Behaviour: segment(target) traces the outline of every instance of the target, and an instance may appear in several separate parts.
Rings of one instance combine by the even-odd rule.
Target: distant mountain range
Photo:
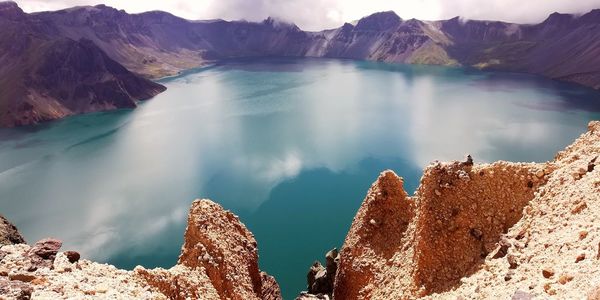
[[[600,90],[600,9],[580,16],[555,13],[539,24],[527,25],[490,21],[464,21],[458,18],[440,21],[403,20],[393,12],[380,12],[335,29],[316,32],[303,31],[296,26],[270,18],[258,23],[243,21],[189,21],[161,11],[132,14],[103,5],[71,8],[57,11],[26,14],[13,2],[0,2],[0,126],[26,125],[79,113],[136,106],[136,101],[149,98],[163,91],[164,87],[149,80],[179,73],[183,70],[230,58],[276,56],[344,58],[374,60],[389,62],[473,67],[539,74],[550,78],[573,82]]]

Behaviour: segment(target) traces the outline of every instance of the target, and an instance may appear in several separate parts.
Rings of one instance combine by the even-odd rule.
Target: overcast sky
[[[486,19],[525,23],[541,22],[546,16],[555,11],[567,13],[583,13],[595,8],[600,8],[600,0],[351,0],[189,0],[47,0],[15,0],[27,12],[53,10],[80,5],[93,5],[101,3],[133,13],[151,10],[164,10],[185,18],[195,20],[220,18],[228,20],[243,19],[257,21],[272,16],[292,22],[306,30],[317,30],[336,27],[346,22],[350,22],[377,11],[393,10],[404,19],[415,18],[426,20],[446,19],[456,16],[472,19]]]

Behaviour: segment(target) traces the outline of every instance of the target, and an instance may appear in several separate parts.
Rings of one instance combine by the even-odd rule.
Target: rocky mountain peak
[[[6,8],[18,8],[20,9],[17,3],[13,1],[0,1],[0,10],[2,10]]]
[[[23,18],[25,14],[22,9],[18,6],[18,4],[12,1],[4,1],[0,2],[0,17],[5,17],[10,19],[14,19]]]
[[[599,24],[600,22],[600,9],[594,9],[589,12],[583,15],[579,18],[580,22],[587,23],[592,23]]]
[[[269,16],[269,17],[262,22],[262,24],[270,26],[274,28],[283,29],[301,30],[293,23],[282,20],[278,18]]]
[[[118,10],[114,8],[106,5],[104,4],[98,4],[93,7],[99,10],[116,11]]]
[[[356,30],[379,31],[384,31],[391,30],[398,26],[403,20],[393,11],[386,11],[372,14],[359,20],[356,26]]]
[[[567,24],[573,19],[573,15],[569,14],[563,14],[556,12],[553,13],[549,15],[549,17],[541,24],[552,25],[563,25]]]

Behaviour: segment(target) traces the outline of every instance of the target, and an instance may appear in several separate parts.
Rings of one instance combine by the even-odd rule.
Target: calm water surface
[[[368,188],[382,169],[392,169],[405,178],[408,191],[415,190],[423,167],[433,160],[462,159],[466,153],[472,153],[476,161],[512,160],[517,161],[546,161],[584,131],[589,120],[600,119],[600,94],[590,90],[529,75],[485,72],[464,69],[316,59],[273,59],[230,62],[164,81],[168,91],[141,105],[138,109],[83,115],[34,127],[0,130],[0,212],[15,222],[30,243],[49,235],[65,240],[64,249],[79,249],[85,257],[112,263],[124,268],[132,268],[136,265],[170,267],[175,263],[180,249],[189,205],[194,198],[211,198],[239,215],[258,240],[261,268],[278,278],[286,299],[290,299],[305,287],[305,273],[312,262],[333,247],[339,247]]]

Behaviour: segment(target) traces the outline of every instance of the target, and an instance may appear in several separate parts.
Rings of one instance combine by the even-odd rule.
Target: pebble
[[[542,271],[542,276],[543,274],[544,278],[549,278],[553,277],[555,273],[553,269],[549,268],[544,268]]]
[[[70,263],[74,263],[80,260],[80,255],[78,252],[74,251],[65,251],[64,254],[65,254],[67,258]]]
[[[509,264],[509,268],[512,269],[516,269],[518,266],[518,264],[516,256],[510,254],[508,255],[507,256],[507,260]]]
[[[574,276],[567,274],[562,274],[559,279],[559,283],[564,285],[565,284],[573,280],[574,278]]]
[[[587,209],[587,203],[585,202],[584,202],[577,204],[571,211],[572,214],[577,214],[584,210],[586,207]]]
[[[506,274],[504,278],[505,281],[510,281],[514,275],[514,271],[510,270],[506,273]]]
[[[581,262],[581,261],[585,260],[586,256],[586,254],[584,253],[582,253],[578,255],[575,261],[577,263]]]
[[[551,285],[550,283],[546,283],[544,286],[544,289],[547,294],[552,295],[556,295],[556,290],[552,288],[551,289]]]
[[[499,243],[499,247],[497,251],[493,256],[492,258],[496,259],[501,258],[506,256],[508,252],[508,250],[511,246],[510,242],[509,241],[505,239],[501,239]]]

